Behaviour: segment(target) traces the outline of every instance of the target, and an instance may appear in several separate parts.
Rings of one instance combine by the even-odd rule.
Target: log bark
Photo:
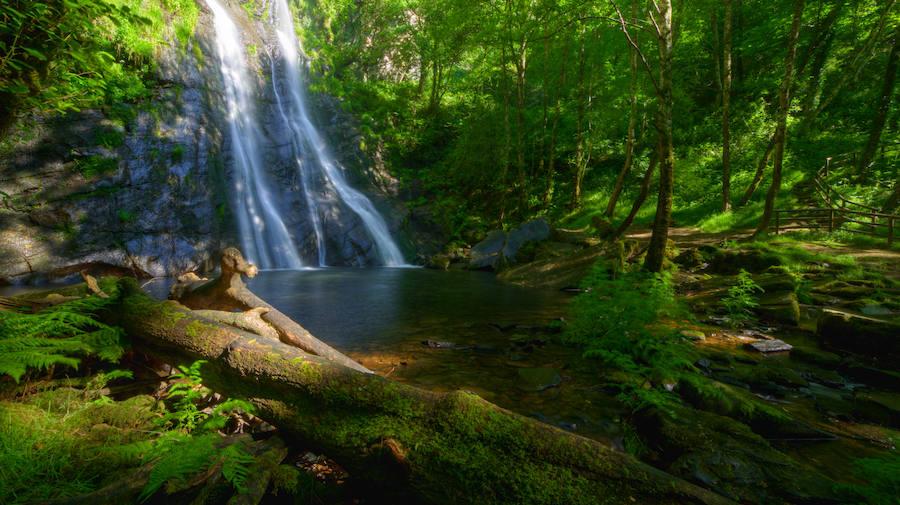
[[[256,267],[246,261],[236,248],[228,248],[223,253],[221,264],[221,276],[210,281],[195,281],[173,287],[171,298],[192,309],[208,309],[218,311],[249,311],[253,309],[264,308],[268,310],[259,314],[261,319],[273,327],[281,341],[310,353],[362,372],[372,373],[360,364],[319,340],[290,318],[257,296],[245,286],[241,276],[254,277],[257,272]]]
[[[118,324],[145,351],[174,364],[207,359],[201,370],[205,385],[226,395],[243,397],[255,405],[259,416],[278,427],[282,434],[332,456],[366,491],[404,503],[461,503],[586,504],[591,503],[718,504],[732,503],[720,496],[662,472],[603,444],[507,411],[467,392],[439,393],[425,391],[353,369],[273,339],[261,339],[252,334],[203,319],[177,303],[155,301],[142,292],[132,279],[121,279],[119,307],[108,314],[108,322]]]

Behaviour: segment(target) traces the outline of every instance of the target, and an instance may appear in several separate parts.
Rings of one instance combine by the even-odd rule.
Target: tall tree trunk
[[[788,48],[785,60],[785,71],[779,94],[779,113],[776,124],[772,182],[767,195],[763,215],[754,236],[766,231],[774,211],[775,200],[780,189],[782,174],[782,166],[786,140],[786,125],[790,107],[791,97],[791,89],[793,78],[793,67],[805,0],[795,0],[793,12],[793,19],[788,41]]]
[[[673,130],[673,92],[672,73],[674,44],[672,0],[661,0],[654,3],[654,12],[650,13],[654,18],[657,31],[657,39],[659,55],[659,79],[657,85],[658,110],[656,120],[659,139],[659,187],[657,205],[650,242],[644,264],[645,269],[652,272],[661,272],[663,265],[671,220],[675,164]]]
[[[632,205],[630,212],[615,231],[614,236],[617,238],[622,236],[632,224],[637,214],[640,210],[649,194],[654,172],[659,160],[659,148],[657,147],[652,154],[644,176],[640,186],[639,192]]]
[[[821,22],[817,23],[814,29],[815,38],[802,54],[798,55],[796,74],[798,81],[803,74],[808,64],[812,62],[806,81],[804,96],[801,106],[801,117],[807,118],[815,108],[821,91],[820,87],[823,70],[834,38],[834,32],[833,28],[842,10],[845,2],[838,2]],[[805,131],[811,123],[805,120],[801,124],[801,132]]]
[[[517,47],[515,66],[516,66],[516,147],[517,153],[516,158],[519,192],[518,191],[519,203],[518,208],[521,215],[527,214],[528,187],[526,174],[525,151],[525,108],[526,86],[527,50],[527,39],[524,34]]]
[[[739,204],[742,207],[746,205],[757,189],[763,178],[766,166],[775,144],[775,137],[773,133],[759,162],[753,179],[743,195]]]
[[[547,164],[546,155],[546,149],[548,133],[549,119],[549,79],[548,77],[549,73],[546,68],[542,77],[542,116],[540,140],[540,145],[538,154],[539,162],[536,174],[538,177],[546,173],[545,168]],[[552,192],[552,176],[547,178],[547,183],[543,192],[542,203],[544,209],[548,209]],[[545,34],[544,39],[544,64],[549,66],[550,58],[551,38],[549,34]]]
[[[556,147],[558,139],[558,127],[562,113],[561,108],[563,90],[566,86],[567,74],[567,64],[569,56],[571,38],[566,36],[558,83],[556,88],[554,116],[551,127],[551,136],[547,154],[547,163],[545,193],[544,197],[546,205],[549,205],[553,191],[556,161]]]
[[[579,49],[579,57],[578,82],[577,91],[578,97],[576,117],[576,139],[575,172],[573,195],[571,205],[572,208],[576,208],[581,204],[582,186],[583,179],[586,171],[586,165],[587,155],[585,147],[585,139],[584,124],[587,95],[585,87],[585,69],[586,65],[585,30],[583,26],[581,29],[581,39]]]
[[[630,86],[630,112],[625,149],[625,162],[616,179],[605,213],[608,218],[613,218],[618,199],[623,189],[625,179],[632,166],[634,158],[636,124],[638,111],[637,89],[638,85],[638,53],[635,48],[630,46],[630,75],[631,79]],[[637,0],[632,0],[631,7],[631,22],[637,24],[637,13],[638,9]],[[638,43],[636,34],[633,42]]]
[[[732,58],[731,54],[732,42],[732,0],[724,0],[723,56],[722,61],[723,72],[722,83],[722,163],[722,211],[725,212],[731,209],[730,192],[731,164],[730,119],[730,100],[732,80]]]
[[[874,117],[871,127],[867,143],[860,157],[858,168],[859,178],[864,181],[868,174],[869,166],[873,160],[878,147],[890,107],[895,86],[898,63],[898,50],[900,50],[900,24],[895,31],[892,49],[888,58],[881,94],[877,103]]]
[[[499,180],[500,188],[500,203],[499,222],[502,227],[506,219],[506,213],[508,196],[507,179],[509,165],[511,137],[509,116],[510,108],[510,86],[507,69],[507,44],[504,39],[501,43],[501,60],[500,64],[503,98],[503,142],[501,162],[501,171]]]
[[[723,84],[722,80],[721,49],[717,9],[715,6],[710,9],[710,28],[713,40],[712,54],[714,63],[715,72],[716,100],[716,105],[720,105],[722,101]]]

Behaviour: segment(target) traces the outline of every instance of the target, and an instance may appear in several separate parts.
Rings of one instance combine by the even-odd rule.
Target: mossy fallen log
[[[363,489],[398,503],[468,503],[573,504],[622,503],[661,504],[730,504],[730,500],[674,477],[600,443],[507,411],[467,392],[435,393],[404,385],[376,375],[355,370],[274,339],[265,338],[201,318],[176,302],[157,302],[142,292],[133,280],[122,279],[120,308],[109,316],[126,330],[136,345],[173,363],[208,360],[202,371],[206,385],[225,394],[245,397],[257,407],[259,415],[279,428],[283,434],[327,454],[344,466]]]
[[[240,251],[234,248],[228,248],[223,251],[221,262],[221,276],[212,280],[200,280],[182,283],[173,287],[170,297],[192,309],[204,309],[222,311],[250,311],[261,308],[268,309],[257,314],[276,331],[283,342],[347,367],[366,373],[372,373],[360,364],[314,337],[304,328],[248,289],[242,279],[242,274],[251,277],[256,276],[257,268],[245,260]]]

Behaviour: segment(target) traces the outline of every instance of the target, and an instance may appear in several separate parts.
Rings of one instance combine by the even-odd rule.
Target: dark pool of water
[[[493,275],[480,272],[440,272],[432,270],[411,268],[383,268],[363,269],[330,268],[310,271],[279,271],[263,272],[247,283],[252,291],[297,321],[319,338],[344,351],[361,352],[386,348],[408,339],[410,334],[422,335],[433,331],[435,337],[446,336],[447,328],[471,327],[483,324],[534,324],[562,316],[569,296],[556,291],[528,289],[498,282]]]

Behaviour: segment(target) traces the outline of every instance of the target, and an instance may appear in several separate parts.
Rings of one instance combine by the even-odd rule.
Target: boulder
[[[471,248],[471,258],[468,266],[473,269],[478,269],[491,268],[495,267],[504,248],[507,237],[506,232],[500,230],[496,230],[489,233],[486,238]]]
[[[514,262],[519,251],[525,244],[532,242],[540,242],[550,238],[550,225],[543,219],[538,219],[522,224],[517,228],[509,232],[502,253],[510,262]]]
[[[900,354],[900,323],[851,313],[833,309],[824,309],[817,322],[817,334],[824,345],[857,353],[879,356]]]
[[[798,299],[794,292],[783,292],[779,293],[764,294],[759,301],[759,306],[753,309],[761,319],[773,322],[798,326],[800,319],[800,311]]]
[[[471,251],[471,258],[469,262],[469,269],[489,269],[500,270],[507,265],[514,264],[521,250],[528,244],[541,242],[550,238],[551,230],[549,224],[543,219],[538,219],[523,224],[507,233],[501,230],[496,230],[489,233],[486,238],[474,246]]]
[[[722,249],[711,246],[704,246],[699,249],[709,263],[708,270],[713,273],[732,275],[739,273],[742,269],[754,274],[763,272],[771,267],[781,265],[781,260],[777,255],[754,249],[744,250]]]

